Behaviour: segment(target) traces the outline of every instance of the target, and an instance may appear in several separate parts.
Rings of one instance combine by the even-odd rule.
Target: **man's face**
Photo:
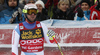
[[[33,22],[35,20],[36,16],[33,12],[31,15],[27,14],[28,19]]]
[[[17,5],[17,0],[9,0],[8,3],[9,6],[12,7],[16,7]]]

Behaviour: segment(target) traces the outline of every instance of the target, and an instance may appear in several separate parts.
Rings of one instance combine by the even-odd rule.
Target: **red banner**
[[[97,28],[98,27],[94,28],[93,27],[91,28],[48,28],[54,30],[56,34],[56,40],[60,43],[99,43],[100,41],[100,28],[99,27]],[[11,44],[12,33],[12,29],[0,29],[0,43],[3,44]]]
[[[81,43],[79,44],[84,43],[88,43],[86,44],[91,43],[95,43],[96,44],[100,42],[100,27],[94,27],[86,28],[88,27],[84,28],[86,27],[80,28],[50,28],[49,26],[49,29],[51,29],[55,31],[56,33],[56,39],[58,42],[59,43],[63,44],[64,43],[68,44],[69,43],[74,43],[72,44],[77,43]],[[100,55],[100,50],[98,46],[96,47],[84,46],[86,47],[78,47],[80,46],[76,47],[70,47],[72,46],[68,47],[65,47],[67,46],[63,47],[61,46],[62,51],[64,54],[65,55]],[[12,29],[0,29],[0,42],[1,46],[3,44],[11,44],[12,33]],[[52,55],[50,54],[55,55],[61,55],[59,50],[58,47],[45,47],[45,55]],[[0,55],[11,55],[11,51],[8,51],[12,49],[10,48],[6,48],[8,49],[2,48],[0,50]],[[21,54],[19,52],[19,55]],[[20,52],[20,49],[19,51]]]
[[[100,28],[98,27],[94,27],[96,28],[90,27],[92,28],[49,28],[55,31],[56,33],[56,38],[59,43],[99,43],[100,41]]]

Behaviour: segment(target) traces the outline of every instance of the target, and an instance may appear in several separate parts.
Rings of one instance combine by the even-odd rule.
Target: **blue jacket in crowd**
[[[74,20],[78,21],[89,20],[90,20],[90,10],[86,11],[84,11],[84,16],[82,18],[77,16],[77,12],[74,18]]]
[[[17,1],[17,6],[14,8],[9,7],[8,4],[8,0],[5,0],[7,7],[8,8],[0,12],[0,24],[10,24],[9,20],[12,18],[12,14],[16,11],[18,10],[19,4],[19,0],[17,0],[18,2]],[[15,23],[20,23],[24,21],[25,21],[24,15],[22,13],[22,21],[19,21],[17,16],[14,22]]]

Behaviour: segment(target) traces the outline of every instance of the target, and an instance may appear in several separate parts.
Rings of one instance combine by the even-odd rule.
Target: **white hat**
[[[33,9],[31,8],[36,9],[37,9],[37,6],[34,4],[26,4],[24,7],[25,10],[29,9]]]
[[[39,0],[38,1],[37,0],[35,4],[41,4],[44,9],[45,7],[45,6],[43,2],[44,1]]]

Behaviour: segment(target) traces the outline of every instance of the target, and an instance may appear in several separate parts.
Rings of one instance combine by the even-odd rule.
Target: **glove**
[[[21,8],[18,8],[18,20],[21,21],[22,21],[22,12]]]
[[[97,0],[98,2],[97,6],[94,8],[100,11],[100,4],[99,0]]]
[[[16,18],[18,14],[18,11],[16,11],[12,14],[12,18],[8,21],[12,24]]]
[[[18,11],[16,11],[12,14],[12,18],[16,18],[18,14]]]
[[[84,14],[83,10],[79,7],[77,9],[77,14],[78,12],[77,16],[82,18],[84,15]]]
[[[55,39],[55,32],[52,30],[48,30],[47,35],[51,41],[52,40],[53,40],[54,37]]]
[[[13,23],[17,16],[18,16],[18,20],[21,21],[22,21],[22,11],[19,7],[18,10],[13,13],[12,16],[12,18],[8,21],[12,24]]]

